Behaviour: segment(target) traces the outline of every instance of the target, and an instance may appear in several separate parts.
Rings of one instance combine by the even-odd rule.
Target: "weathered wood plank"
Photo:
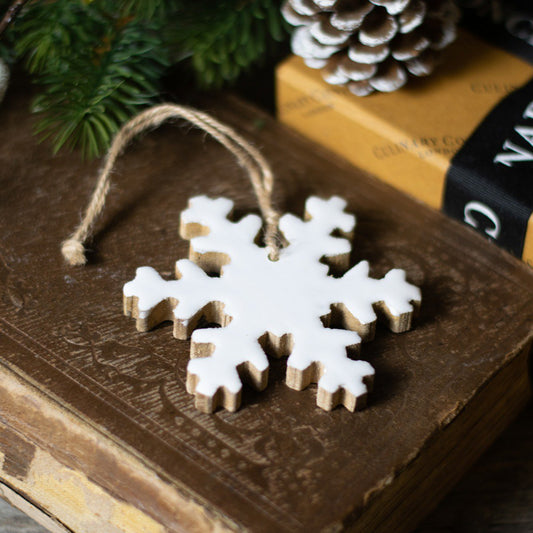
[[[533,436],[533,406],[531,403],[518,418],[483,456],[455,488],[413,533],[477,533],[481,532],[502,533],[530,533],[533,529]],[[47,531],[28,516],[4,501],[0,499],[0,533],[43,533]]]

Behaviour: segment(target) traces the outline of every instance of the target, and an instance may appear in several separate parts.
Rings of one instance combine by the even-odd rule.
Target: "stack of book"
[[[318,72],[306,67],[299,57],[290,57],[277,69],[278,114],[281,121],[388,183],[459,220],[529,264],[533,266],[533,188],[529,185],[533,168],[533,81],[533,63],[463,31],[457,41],[446,51],[442,64],[430,78],[413,80],[398,92],[357,98],[343,87],[335,87],[324,82]]]

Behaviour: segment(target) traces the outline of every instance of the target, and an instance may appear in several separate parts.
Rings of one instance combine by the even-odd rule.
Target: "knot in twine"
[[[106,196],[110,187],[110,175],[116,160],[130,141],[138,134],[150,128],[156,127],[169,119],[182,118],[209,134],[231,152],[236,158],[240,166],[246,170],[253,187],[265,224],[265,242],[271,261],[279,258],[280,242],[278,231],[279,214],[272,206],[273,173],[268,163],[260,152],[234,130],[206,113],[188,107],[171,104],[161,104],[144,111],[125,124],[116,135],[107,154],[94,191],[81,222],[72,235],[62,243],[61,249],[63,257],[71,265],[83,265],[87,262],[84,245],[91,236],[95,221],[101,213],[105,205]]]

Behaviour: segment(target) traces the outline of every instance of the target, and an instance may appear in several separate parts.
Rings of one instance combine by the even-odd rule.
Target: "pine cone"
[[[406,83],[409,74],[416,76],[425,76],[432,72],[442,49],[455,39],[459,12],[453,0],[287,0],[281,9],[284,17],[292,26],[297,26],[292,36],[292,49],[295,54],[301,56],[310,68],[320,69],[324,78],[328,83],[347,86],[350,91],[359,96],[364,96],[376,91],[390,92],[398,89]]]

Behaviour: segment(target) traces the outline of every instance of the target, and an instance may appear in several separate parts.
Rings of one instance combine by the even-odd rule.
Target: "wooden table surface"
[[[417,529],[415,533],[533,533],[533,404],[530,404],[482,457],[478,462],[455,488],[426,519]],[[44,533],[44,529],[27,516],[0,500],[0,533]]]

